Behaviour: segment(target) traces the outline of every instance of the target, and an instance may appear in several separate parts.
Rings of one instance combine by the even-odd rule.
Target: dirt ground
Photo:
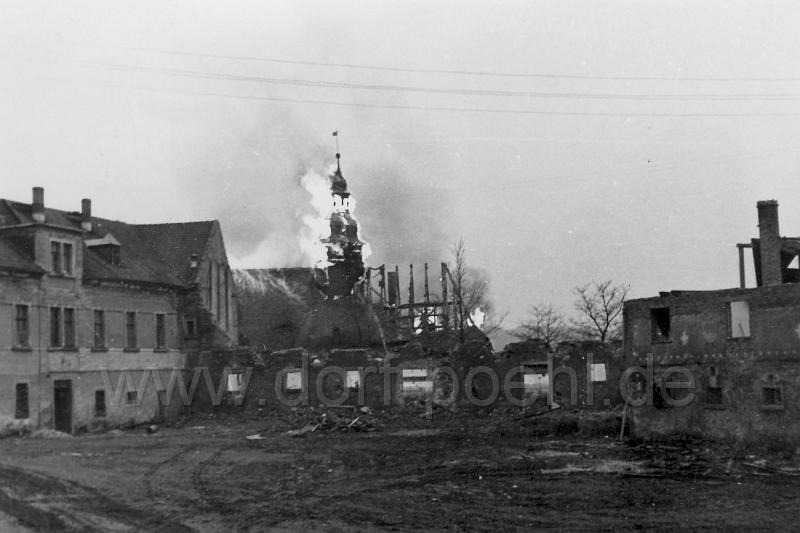
[[[132,531],[176,533],[186,531],[498,531],[553,529],[560,531],[793,529],[800,514],[800,462],[786,453],[759,454],[706,443],[635,444],[618,442],[614,437],[542,436],[526,420],[459,417],[429,420],[395,416],[382,419],[383,431],[357,432],[321,429],[293,439],[283,433],[300,422],[265,418],[235,419],[193,419],[181,427],[165,427],[150,435],[141,427],[122,432],[49,439],[22,437],[0,440],[0,531]]]

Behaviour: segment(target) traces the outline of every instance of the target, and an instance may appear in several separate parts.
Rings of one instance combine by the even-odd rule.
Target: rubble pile
[[[308,413],[305,425],[299,429],[290,430],[284,433],[284,436],[293,437],[301,437],[316,431],[368,432],[382,431],[386,428],[372,413],[369,408],[362,408],[360,413],[353,412],[351,416],[341,414],[331,411],[324,411],[318,414],[312,411]]]

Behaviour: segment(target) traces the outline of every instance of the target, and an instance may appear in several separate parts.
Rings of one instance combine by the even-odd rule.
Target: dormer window
[[[73,244],[69,242],[53,240],[51,243],[51,272],[54,274],[72,276],[74,271],[74,263]]]
[[[109,233],[104,238],[86,240],[85,242],[86,246],[101,257],[108,263],[112,265],[120,265],[120,243],[115,239],[113,235]]]

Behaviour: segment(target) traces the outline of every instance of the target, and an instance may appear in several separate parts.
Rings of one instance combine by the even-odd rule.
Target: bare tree
[[[478,327],[487,335],[500,328],[505,315],[497,317],[489,294],[490,290],[489,277],[485,271],[469,267],[466,260],[466,248],[464,240],[460,239],[451,249],[453,263],[448,266],[456,304],[456,313],[455,320],[462,343],[464,339],[464,330],[467,325],[474,325]],[[479,316],[483,319],[477,320]]]
[[[520,322],[519,327],[511,334],[516,337],[524,340],[539,339],[551,345],[556,344],[567,337],[569,326],[563,314],[555,307],[549,303],[542,303],[529,307],[527,316],[524,320]]]
[[[604,343],[618,341],[622,335],[622,330],[621,326],[623,306],[629,288],[623,285],[615,285],[610,281],[598,282],[594,281],[582,287],[575,287],[575,293],[578,297],[575,303],[575,308],[581,315],[573,322],[578,333],[587,338],[596,339]]]

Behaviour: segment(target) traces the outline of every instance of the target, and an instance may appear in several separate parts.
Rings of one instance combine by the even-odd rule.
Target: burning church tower
[[[341,155],[336,153],[337,164],[336,169],[330,177],[332,208],[330,218],[330,235],[322,241],[327,249],[329,289],[328,297],[334,299],[353,295],[356,284],[364,277],[364,264],[362,254],[363,243],[358,236],[358,227],[356,219],[350,214],[350,194],[347,187],[347,183],[341,172],[340,161]]]

